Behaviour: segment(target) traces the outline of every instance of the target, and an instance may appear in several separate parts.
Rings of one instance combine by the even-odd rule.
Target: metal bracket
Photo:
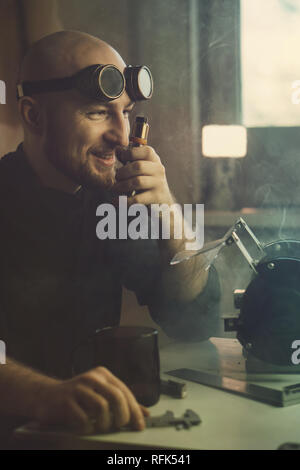
[[[197,413],[192,410],[187,409],[182,417],[176,418],[173,412],[168,410],[163,415],[155,417],[145,417],[146,427],[162,427],[175,426],[177,430],[183,429],[189,429],[191,426],[200,424],[201,420]]]

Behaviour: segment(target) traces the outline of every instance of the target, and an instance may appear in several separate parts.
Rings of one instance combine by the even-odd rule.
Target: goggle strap
[[[66,77],[62,78],[52,79],[47,80],[33,81],[26,81],[21,84],[17,86],[18,94],[18,98],[21,98],[23,96],[31,96],[32,94],[36,94],[45,92],[49,92],[62,91],[70,89],[74,86],[74,77]]]

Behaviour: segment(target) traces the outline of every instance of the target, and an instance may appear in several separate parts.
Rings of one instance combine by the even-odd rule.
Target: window
[[[300,102],[300,83],[296,83],[300,78],[300,0],[241,0],[241,56],[243,124],[248,127],[295,126],[300,126],[300,106],[292,103],[293,92]],[[294,83],[295,89],[291,88]]]

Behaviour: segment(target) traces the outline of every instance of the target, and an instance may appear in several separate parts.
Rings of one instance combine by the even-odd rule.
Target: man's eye
[[[88,117],[92,119],[105,119],[108,115],[109,114],[107,110],[99,110],[97,111],[92,111],[87,113]]]

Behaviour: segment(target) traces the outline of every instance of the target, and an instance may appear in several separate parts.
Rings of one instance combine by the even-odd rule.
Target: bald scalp
[[[117,51],[104,41],[89,34],[77,31],[60,31],[49,35],[41,39],[32,45],[26,54],[21,64],[19,76],[19,82],[26,81],[42,80],[70,76],[74,74],[83,68],[98,63],[106,64],[110,63],[122,69],[126,65]]]

